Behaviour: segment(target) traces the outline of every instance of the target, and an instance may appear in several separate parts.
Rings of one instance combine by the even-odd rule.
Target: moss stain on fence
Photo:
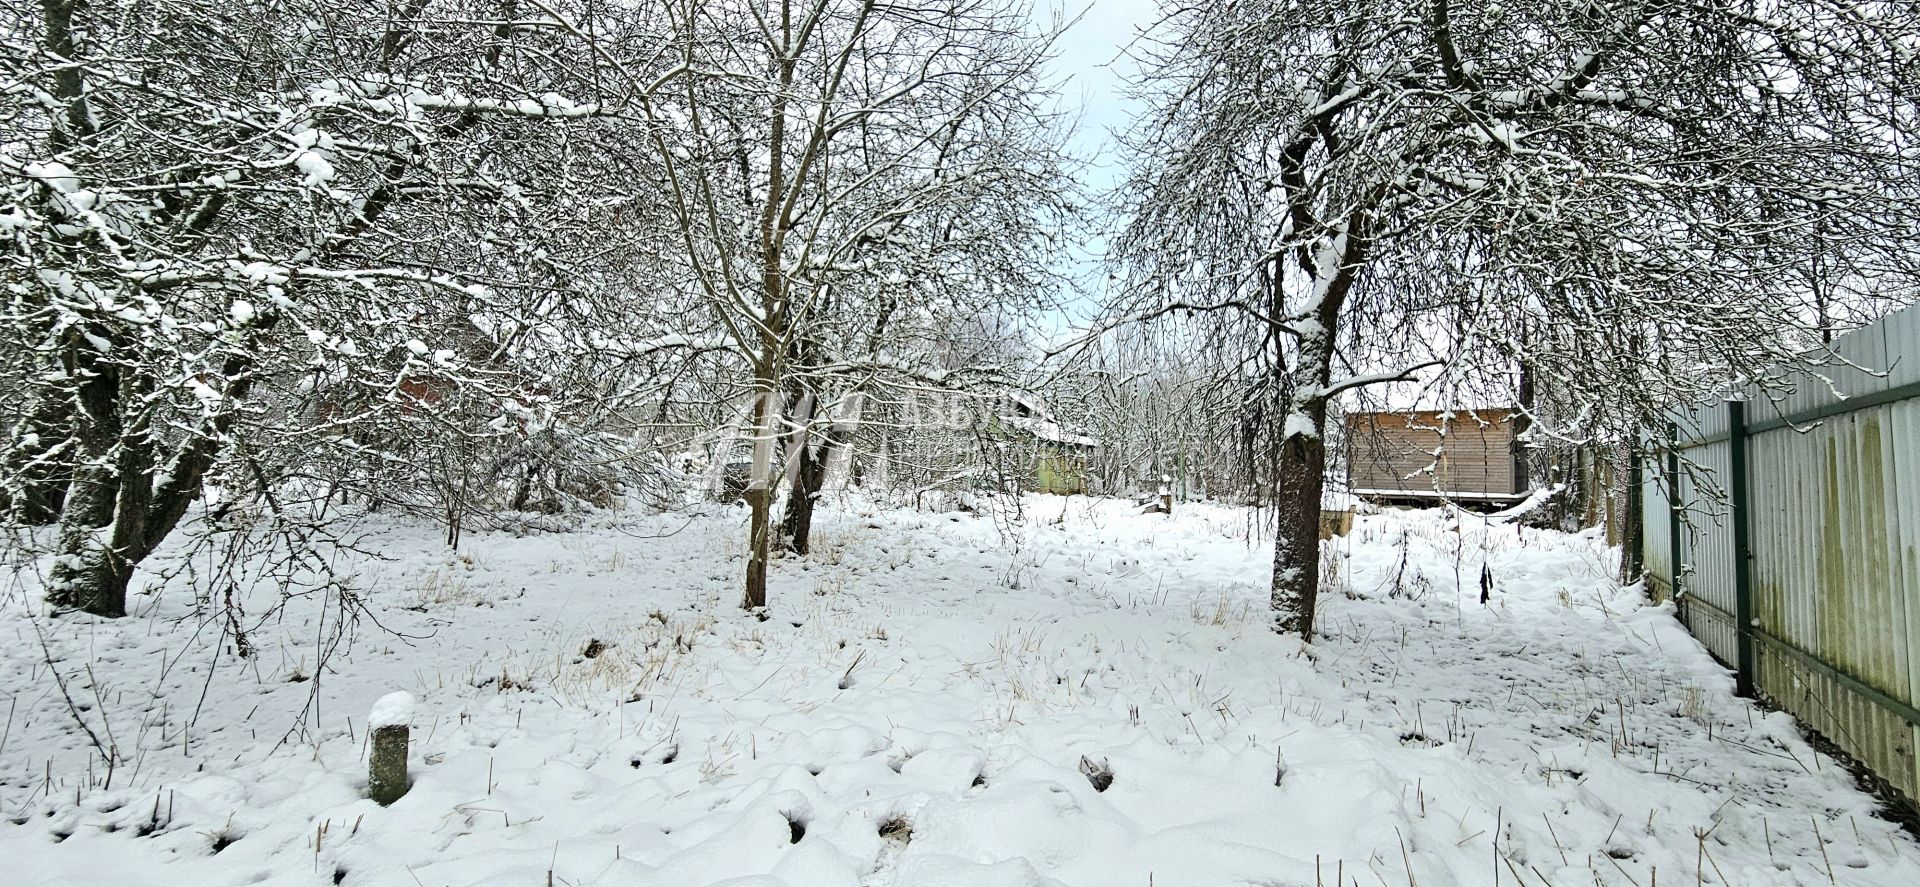
[[[1920,707],[1920,511],[1920,376],[1867,371],[1845,376],[1843,392],[1816,381],[1783,398],[1753,385],[1734,404],[1710,403],[1674,412],[1673,422],[1693,433],[1678,438],[1676,459],[1706,474],[1738,460],[1748,469],[1737,479],[1748,492],[1735,520],[1714,513],[1714,498],[1691,483],[1678,483],[1681,504],[1698,518],[1685,533],[1647,534],[1648,566],[1666,571],[1649,584],[1672,583],[1676,565],[1685,564],[1688,601],[1680,616],[1719,658],[1735,666],[1722,599],[1748,566],[1752,622],[1740,629],[1759,644],[1751,663],[1754,693],[1788,710],[1898,790],[1920,811]],[[1920,307],[1836,341],[1837,350],[1870,368],[1890,354],[1920,353]],[[1650,481],[1642,488],[1648,515],[1668,515],[1670,485]],[[1723,552],[1745,547],[1751,557],[1726,559]]]

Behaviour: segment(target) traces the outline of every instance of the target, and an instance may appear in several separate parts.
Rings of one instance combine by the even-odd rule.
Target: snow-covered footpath
[[[196,616],[185,588],[140,601],[145,615],[115,622],[35,618],[26,591],[11,593],[0,620],[0,884],[652,885],[990,887],[1146,885],[1920,885],[1920,845],[1880,818],[1841,768],[1808,747],[1787,720],[1732,697],[1730,680],[1671,617],[1611,580],[1612,558],[1593,538],[1534,531],[1433,511],[1364,517],[1339,547],[1339,589],[1323,602],[1325,638],[1309,650],[1265,628],[1266,547],[1247,544],[1247,512],[1195,504],[1170,517],[1137,515],[1123,502],[1032,497],[1021,520],[842,507],[822,513],[813,557],[775,563],[771,620],[758,622],[735,608],[743,516],[733,508],[647,518],[612,517],[576,534],[470,535],[460,554],[446,551],[435,528],[369,519],[359,528],[387,559],[349,563],[384,631],[363,622],[352,645],[322,659],[324,603],[300,599],[253,631],[251,657],[230,656],[221,618]],[[367,712],[393,691],[412,692],[412,791],[388,809],[366,800]],[[127,758],[111,775],[77,719]],[[1488,607],[1479,602],[1482,561],[1496,584]]]

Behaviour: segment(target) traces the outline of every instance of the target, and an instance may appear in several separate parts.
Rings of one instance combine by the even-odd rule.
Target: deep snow
[[[389,559],[345,560],[387,634],[363,622],[352,645],[322,660],[324,602],[302,598],[252,632],[253,656],[235,657],[218,615],[196,616],[184,588],[141,599],[142,615],[114,622],[36,617],[30,590],[15,589],[0,616],[0,703],[9,722],[0,744],[0,883],[13,884],[838,885],[1432,885],[1920,885],[1920,846],[1882,819],[1839,766],[1810,749],[1787,720],[1732,697],[1730,680],[1661,608],[1612,581],[1612,557],[1597,541],[1434,511],[1365,516],[1334,548],[1336,589],[1323,602],[1324,638],[1308,650],[1265,629],[1266,546],[1247,543],[1247,512],[1198,504],[1147,517],[1115,501],[1029,497],[1022,520],[847,507],[822,510],[813,557],[775,562],[768,622],[735,608],[744,516],[730,508],[654,517],[608,516],[581,532],[523,537],[474,533],[456,554],[433,527],[365,517],[366,544]],[[412,791],[389,809],[364,799],[368,716],[377,699],[414,693]],[[97,737],[122,751],[111,780],[67,699]],[[1489,607],[1479,604],[1482,561],[1496,582]],[[1111,770],[1111,787],[1099,792],[1085,773]]]

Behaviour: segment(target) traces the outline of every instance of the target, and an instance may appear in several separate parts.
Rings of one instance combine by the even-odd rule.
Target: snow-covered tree
[[[1583,435],[1650,425],[1666,403],[1703,396],[1722,380],[1817,347],[1837,291],[1866,295],[1900,286],[1914,232],[1917,10],[1907,4],[1796,0],[1641,0],[1539,4],[1437,0],[1246,0],[1168,7],[1140,89],[1151,108],[1133,135],[1134,174],[1123,196],[1133,218],[1118,245],[1127,284],[1113,307],[1116,322],[1191,314],[1231,361],[1251,361],[1248,403],[1269,403],[1268,436],[1278,451],[1273,605],[1279,630],[1310,637],[1319,578],[1317,515],[1324,481],[1327,408],[1344,390],[1438,365],[1454,380],[1525,366],[1554,410],[1536,432]]]
[[[794,488],[789,529],[795,545],[804,549],[808,517],[833,448],[842,445],[877,389],[958,387],[968,369],[934,362],[933,335],[988,307],[1032,300],[1046,276],[1043,248],[1064,190],[1054,132],[1035,73],[1048,45],[1023,7],[994,0],[928,0],[905,4],[855,0],[783,0],[773,2],[671,2],[657,12],[674,49],[630,70],[678,232],[680,253],[672,260],[694,286],[743,371],[737,399],[753,405],[745,424],[755,445],[746,495],[751,515],[744,606],[764,606],[766,561],[774,536],[772,513],[783,462]]]
[[[605,222],[603,166],[579,161],[624,95],[604,70],[606,45],[623,41],[617,18],[583,30],[572,17],[599,4],[444,1],[49,0],[0,12],[0,280],[4,281],[5,418],[14,421],[0,478],[13,520],[60,522],[47,592],[55,606],[121,615],[132,571],[202,502],[224,511],[250,499],[284,517],[285,496],[312,493],[318,467],[364,461],[390,472],[414,468],[379,430],[381,421],[422,424],[456,399],[498,428],[552,428],[554,389],[523,356],[547,344],[533,334],[565,299],[571,264],[599,241],[582,240],[582,224]]]

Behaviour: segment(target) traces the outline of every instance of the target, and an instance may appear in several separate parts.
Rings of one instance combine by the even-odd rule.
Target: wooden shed
[[[1511,408],[1464,410],[1411,410],[1349,413],[1345,422],[1348,481],[1354,496],[1385,501],[1440,501],[1506,503],[1523,499],[1528,492],[1523,448],[1518,441],[1517,411]]]

